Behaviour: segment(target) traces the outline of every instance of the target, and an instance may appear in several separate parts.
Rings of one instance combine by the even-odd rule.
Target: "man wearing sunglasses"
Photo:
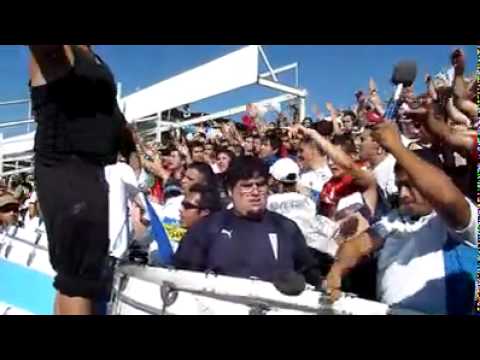
[[[203,219],[191,227],[181,243],[175,255],[175,266],[180,269],[195,271],[211,271],[221,275],[245,278],[258,278],[265,281],[273,281],[279,272],[295,272],[304,274],[308,282],[318,286],[321,277],[314,267],[316,263],[309,251],[301,231],[294,222],[279,214],[266,210],[268,191],[268,168],[261,159],[250,157],[239,157],[232,162],[227,178],[227,187],[233,202],[233,209],[219,211]]]
[[[197,223],[202,219],[216,212],[221,210],[222,207],[219,195],[217,189],[195,183],[190,189],[189,193],[187,193],[181,204],[180,217],[180,225],[186,229],[190,229],[193,225]]]
[[[19,203],[14,196],[10,193],[6,191],[0,191],[0,227],[4,228],[10,225],[17,223],[18,219],[19,207]]]

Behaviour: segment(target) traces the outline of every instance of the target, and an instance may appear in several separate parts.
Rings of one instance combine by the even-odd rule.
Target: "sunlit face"
[[[224,173],[227,171],[229,167],[231,162],[231,158],[226,154],[222,152],[217,155],[217,165],[219,172],[220,173]]]
[[[241,180],[235,185],[231,191],[232,199],[235,211],[240,215],[245,217],[254,218],[262,217],[265,212],[267,202],[268,188],[267,179],[260,177],[256,177],[248,180]]]
[[[182,167],[183,164],[181,156],[179,152],[177,151],[172,151],[168,157],[168,169],[173,171],[177,170]]]
[[[200,184],[204,183],[205,179],[203,178],[202,174],[195,169],[191,168],[187,169],[181,181],[181,182],[182,189],[186,194],[194,184]]]
[[[375,142],[371,136],[371,132],[369,130],[365,130],[360,137],[359,154],[360,160],[365,161],[370,161],[377,155],[379,150],[379,146],[377,142]]]
[[[201,209],[199,205],[200,199],[200,194],[193,192],[186,194],[184,199],[180,211],[180,220],[181,226],[187,229],[191,227],[203,218],[209,215],[209,210]]]
[[[205,160],[204,148],[199,146],[197,146],[192,148],[192,160],[195,162],[204,162]]]
[[[12,225],[16,224],[18,221],[19,205],[17,204],[11,203],[13,204],[8,204],[0,208],[0,224],[5,226]]]
[[[328,158],[328,165],[330,169],[332,174],[332,178],[337,179],[342,177],[346,174],[346,170],[342,167],[340,166],[336,163],[330,158]]]
[[[261,144],[259,157],[261,158],[265,158],[275,154],[275,152],[269,140],[267,139],[268,140],[264,140]]]
[[[293,146],[291,142],[289,137],[287,136],[282,136],[282,138],[281,138],[283,146],[288,150],[292,150],[293,148]]]
[[[300,161],[305,168],[307,168],[311,167],[312,162],[314,158],[314,151],[310,145],[308,144],[302,143],[299,148],[298,153],[298,157]]]
[[[215,154],[214,148],[213,144],[206,144],[204,148],[204,154],[206,159],[210,159],[214,158]]]
[[[353,120],[351,116],[349,115],[345,115],[347,116],[344,116],[342,121],[343,123],[343,129],[348,132],[351,132],[353,128]]]
[[[244,147],[246,152],[250,153],[253,152],[254,148],[254,139],[251,137],[247,137],[245,141],[245,145]]]

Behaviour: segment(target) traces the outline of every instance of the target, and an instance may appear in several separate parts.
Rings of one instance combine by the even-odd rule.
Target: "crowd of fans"
[[[152,214],[159,216],[174,252],[172,263],[177,268],[198,271],[212,271],[229,276],[252,277],[272,281],[279,271],[294,271],[303,274],[308,282],[324,290],[335,300],[341,291],[355,293],[363,297],[428,313],[472,313],[476,290],[477,238],[476,181],[478,109],[476,103],[477,79],[465,77],[465,54],[459,49],[450,58],[454,76],[425,76],[425,87],[418,82],[402,91],[402,105],[395,121],[383,121],[387,99],[381,99],[374,81],[370,80],[368,89],[355,93],[356,104],[350,109],[338,109],[331,103],[326,104],[329,116],[310,119],[289,118],[280,112],[276,121],[267,122],[251,106],[241,122],[211,121],[171,132],[161,143],[146,143],[133,126],[127,134],[117,164],[106,167],[110,191],[110,234],[112,255],[147,262],[154,266],[163,266],[151,228]],[[17,221],[22,226],[41,227],[41,206],[36,199],[33,176],[19,176],[4,180],[0,197],[0,220],[4,225]]]

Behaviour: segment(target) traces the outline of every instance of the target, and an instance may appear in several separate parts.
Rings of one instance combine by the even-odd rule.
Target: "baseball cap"
[[[277,180],[281,182],[290,183],[294,183],[298,181],[300,173],[300,169],[296,162],[289,158],[282,158],[274,163],[270,168],[269,172],[272,177]]]
[[[19,203],[15,196],[9,192],[1,192],[0,195],[0,208],[10,204],[14,204],[19,205]]]

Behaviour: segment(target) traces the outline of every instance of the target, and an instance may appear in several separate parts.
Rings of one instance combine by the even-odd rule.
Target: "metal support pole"
[[[306,100],[304,97],[300,97],[299,100],[299,121],[301,122],[305,119],[306,115]]]
[[[263,59],[275,82],[278,82],[278,79],[267,57],[262,47],[263,46],[258,46],[259,51]]]

